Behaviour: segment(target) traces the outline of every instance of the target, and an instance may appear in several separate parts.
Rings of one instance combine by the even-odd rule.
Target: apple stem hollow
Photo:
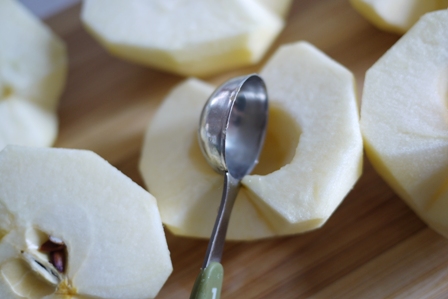
[[[6,99],[12,95],[13,93],[13,88],[9,85],[4,85],[1,90],[0,96],[0,100],[2,99]]]

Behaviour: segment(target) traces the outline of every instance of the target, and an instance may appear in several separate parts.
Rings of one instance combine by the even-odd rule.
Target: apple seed
[[[48,254],[49,258],[49,262],[53,265],[58,272],[64,273],[66,266],[66,246],[64,242],[60,239],[55,237],[50,236],[48,240],[39,247],[39,251],[43,252]]]
[[[61,273],[63,273],[65,270],[65,256],[64,249],[61,250],[50,252],[49,257],[50,255],[50,263]]]

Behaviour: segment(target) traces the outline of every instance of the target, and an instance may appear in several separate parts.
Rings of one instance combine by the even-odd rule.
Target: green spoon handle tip
[[[217,262],[211,262],[206,268],[201,270],[196,280],[191,294],[190,299],[219,299],[220,297],[223,279],[223,268],[221,264]]]

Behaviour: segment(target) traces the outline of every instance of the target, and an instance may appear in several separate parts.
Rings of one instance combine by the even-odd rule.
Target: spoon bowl
[[[231,79],[216,89],[205,104],[201,115],[198,134],[200,146],[204,156],[212,168],[221,173],[228,171],[234,178],[241,179],[252,171],[256,164],[264,141],[268,114],[268,103],[266,87],[261,77],[255,74]]]

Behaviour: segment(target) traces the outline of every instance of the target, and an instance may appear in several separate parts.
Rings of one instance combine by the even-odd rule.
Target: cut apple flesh
[[[197,130],[202,107],[215,88],[197,79],[189,79],[174,89],[164,101],[147,132],[140,167],[141,171],[151,193],[159,194],[158,203],[163,223],[175,234],[194,237],[209,237],[216,215],[222,191],[223,177],[216,173],[207,163],[201,152],[197,138]],[[236,239],[251,239],[274,235],[272,229],[267,225],[249,199],[244,189],[240,191],[236,201],[231,220],[228,235]],[[234,225],[242,225],[241,228]]]
[[[354,8],[368,20],[372,22],[377,27],[384,30],[401,34],[405,33],[408,30],[418,21],[421,16],[428,12],[441,9],[448,8],[448,0],[350,0],[350,1]]]
[[[30,145],[41,146],[48,146],[52,144],[57,134],[57,128],[58,124],[57,117],[55,113],[42,108],[31,102],[15,96],[11,96],[0,101],[0,150],[8,144]]]
[[[15,144],[39,146],[48,146],[52,144],[57,135],[57,120],[55,112],[59,97],[65,82],[67,62],[67,57],[64,44],[42,23],[29,12],[19,3],[13,0],[1,0],[0,5],[0,150],[8,144]]]
[[[362,164],[362,143],[352,74],[309,44],[303,42],[281,47],[261,73],[266,82],[270,100],[270,117],[265,145],[258,165],[253,174],[244,178],[233,210],[227,235],[228,239],[247,240],[302,232],[320,227],[330,216],[360,176]],[[195,79],[190,79],[174,89],[164,102],[151,123],[146,134],[140,167],[144,179],[150,191],[157,196],[163,222],[175,234],[209,238],[221,197],[223,177],[212,170],[200,151],[196,133],[202,107],[213,91],[213,87]]]
[[[448,112],[447,108],[448,98],[448,9],[427,14],[392,47],[385,55],[368,70],[365,81],[362,103],[361,120],[367,155],[376,169],[391,186],[416,212],[425,222],[448,238]]]
[[[205,76],[242,66],[258,62],[283,27],[283,21],[277,14],[271,11],[264,5],[255,0],[234,0],[220,1],[198,0],[194,1],[138,0],[125,1],[117,0],[86,0],[83,6],[82,19],[87,28],[111,53],[126,59],[171,72],[183,75]],[[281,6],[278,11],[282,10]]]
[[[0,154],[0,297],[6,299],[25,298],[29,299],[70,297],[79,298],[154,298],[170,274],[172,267],[159,213],[155,199],[144,190],[98,156],[89,151],[43,148],[38,149],[8,145]],[[61,261],[50,254],[59,250]]]
[[[269,10],[284,18],[285,17],[286,17],[289,10],[292,4],[292,0],[258,0],[261,4],[265,5]]]

